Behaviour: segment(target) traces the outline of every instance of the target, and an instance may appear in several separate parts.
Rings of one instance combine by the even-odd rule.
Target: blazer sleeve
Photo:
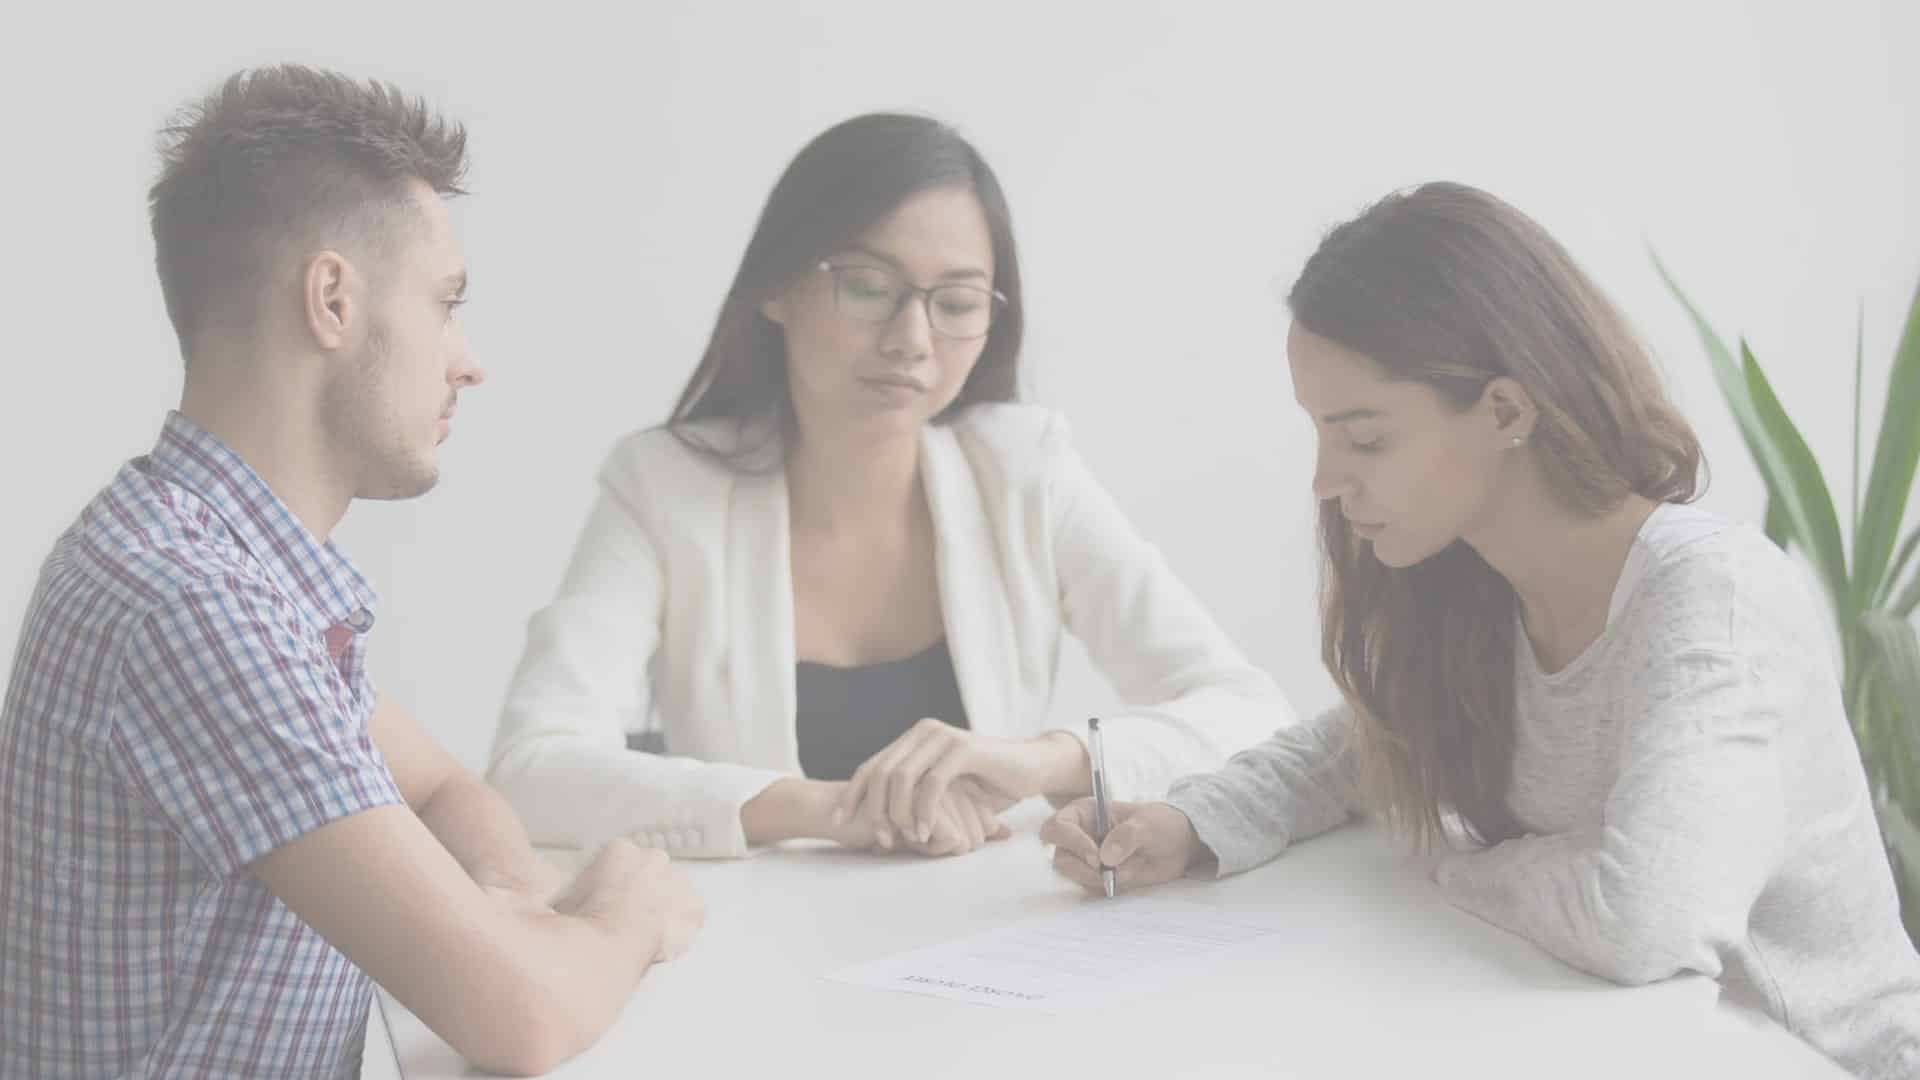
[[[1157,549],[1133,528],[1069,443],[1064,421],[1055,417],[1047,436],[1047,511],[1064,622],[1127,703],[1121,714],[1102,717],[1108,773],[1116,798],[1157,799],[1178,776],[1218,769],[1231,755],[1296,719],[1272,678],[1252,665],[1208,614],[1196,596],[1173,574]],[[1062,728],[1084,740],[1084,730]]]
[[[661,644],[666,582],[662,564],[639,511],[649,496],[631,452],[616,451],[599,476],[601,491],[576,545],[556,598],[530,620],[526,648],[512,679],[486,777],[510,801],[536,844],[590,847],[620,835],[682,857],[737,857],[748,853],[739,808],[782,774],[758,768],[640,752],[626,748],[624,717],[645,714],[651,703],[649,668]]]

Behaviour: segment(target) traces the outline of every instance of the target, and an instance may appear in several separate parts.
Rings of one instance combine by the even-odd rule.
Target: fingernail
[[[837,806],[832,811],[830,819],[832,827],[837,828],[841,827],[845,823],[846,815],[845,809]]]
[[[920,843],[926,843],[930,837],[931,831],[931,826],[925,823],[921,823],[918,827],[916,834]]]
[[[893,847],[891,834],[889,830],[880,830],[876,832],[876,841],[882,849],[890,851]]]

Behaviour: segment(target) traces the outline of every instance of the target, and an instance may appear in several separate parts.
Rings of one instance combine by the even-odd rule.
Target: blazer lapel
[[[728,664],[734,715],[732,728],[741,734],[738,761],[764,768],[800,773],[795,726],[796,712],[789,507],[784,470],[777,468],[766,474],[737,477],[732,488],[727,529],[728,604],[727,617],[732,652]]]
[[[1014,629],[992,523],[986,512],[973,471],[953,433],[944,426],[928,424],[922,436],[920,469],[936,534],[937,575],[948,646],[971,729],[988,734],[1003,734],[1017,719],[1019,680]]]

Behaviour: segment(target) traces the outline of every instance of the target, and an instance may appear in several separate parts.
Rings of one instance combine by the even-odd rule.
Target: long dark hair
[[[1008,299],[996,317],[979,359],[953,403],[934,420],[943,422],[974,402],[1015,400],[1018,393],[1018,357],[1023,328],[1021,282],[1009,208],[996,176],[975,148],[954,130],[930,117],[876,112],[847,120],[818,135],[797,154],[771,191],[719,315],[706,351],[666,423],[687,446],[734,469],[751,469],[766,464],[769,440],[789,441],[795,432],[782,329],[760,312],[760,306],[821,259],[843,247],[917,193],[947,186],[972,190],[984,212],[994,255],[994,287]],[[691,423],[717,418],[735,421],[736,430],[721,444],[687,428]]]
[[[1473,187],[1434,182],[1386,198],[1329,232],[1303,269],[1288,297],[1293,316],[1304,329],[1368,357],[1391,379],[1421,382],[1462,410],[1477,402],[1493,377],[1518,380],[1540,409],[1530,442],[1551,489],[1576,511],[1598,515],[1635,493],[1654,501],[1683,502],[1693,499],[1703,454],[1688,424],[1671,404],[1645,351],[1620,313],[1547,231],[1509,204]],[[1450,812],[1481,842],[1494,843],[1520,833],[1506,802],[1513,748],[1517,598],[1510,584],[1463,541],[1404,570],[1386,567],[1354,533],[1333,499],[1321,502],[1323,659],[1359,719],[1359,759],[1365,787],[1393,824],[1423,844],[1444,834]]]

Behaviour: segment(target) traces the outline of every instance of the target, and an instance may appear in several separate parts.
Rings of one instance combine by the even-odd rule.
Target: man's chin
[[[378,478],[378,482],[356,492],[355,498],[376,501],[398,501],[419,497],[431,491],[437,484],[440,477],[440,471],[435,461],[417,462],[413,468],[404,472],[396,471],[389,475]]]

